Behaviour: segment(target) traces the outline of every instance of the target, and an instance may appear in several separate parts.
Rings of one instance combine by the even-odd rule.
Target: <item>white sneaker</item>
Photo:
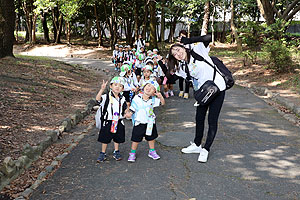
[[[190,141],[191,145],[187,147],[182,149],[182,151],[181,149],[182,153],[200,153],[202,149],[201,145],[198,147],[195,143],[191,142]]]
[[[184,93],[184,97],[182,98],[187,99],[189,98],[189,93]]]
[[[198,159],[199,162],[203,162],[203,163],[207,162],[208,157],[208,153],[210,153],[205,149],[203,148],[201,151],[199,156]]]
[[[183,91],[180,91],[179,95],[177,96],[182,97],[183,97],[184,93]]]

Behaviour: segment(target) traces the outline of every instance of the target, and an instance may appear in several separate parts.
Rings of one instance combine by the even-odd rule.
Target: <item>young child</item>
[[[117,71],[120,71],[120,69],[124,61],[124,57],[123,46],[121,45],[119,45],[118,60],[118,64]]]
[[[115,49],[113,51],[112,61],[114,64],[116,72],[118,70],[117,65],[118,67],[118,55],[119,49],[118,44],[115,44]]]
[[[160,86],[160,88],[162,87],[162,83],[165,75],[162,69],[158,63],[158,58],[157,60],[158,55],[156,54],[152,57],[153,63],[153,74],[157,81]]]
[[[164,89],[164,94],[166,98],[169,98],[169,96],[174,96],[173,89],[173,84],[175,84],[175,81],[168,80],[166,76],[164,76],[163,80],[163,84],[162,82]],[[175,72],[171,72],[171,74],[173,73]],[[165,62],[166,64],[166,59]]]
[[[137,77],[137,80],[140,81],[141,75],[141,69],[144,67],[145,63],[143,62],[145,58],[144,54],[138,54],[137,61],[135,65],[135,73]]]
[[[129,113],[132,112],[132,119],[134,127],[133,128],[131,140],[132,142],[131,149],[128,160],[130,162],[135,162],[136,158],[136,151],[139,143],[145,138],[148,142],[150,149],[148,155],[149,157],[155,160],[159,159],[160,157],[155,150],[155,140],[158,136],[157,130],[155,122],[155,115],[153,111],[153,107],[158,107],[160,104],[164,106],[165,102],[164,99],[159,91],[159,87],[158,83],[154,80],[146,81],[143,87],[143,93],[137,95],[133,98]]]
[[[143,75],[140,80],[139,83],[140,86],[143,86],[146,81],[149,81],[153,73],[153,67],[150,65],[145,65],[142,69]]]
[[[130,104],[135,93],[136,92],[137,92],[139,84],[136,76],[133,72],[132,74],[132,68],[130,64],[123,64],[121,68],[120,76],[124,78],[124,88],[123,95],[125,98],[128,108],[130,107]]]
[[[125,130],[123,118],[132,115],[128,112],[125,113],[127,106],[125,102],[125,98],[121,94],[124,88],[124,82],[123,78],[119,77],[114,77],[110,83],[110,92],[107,94],[103,94],[107,84],[104,80],[98,93],[96,99],[102,106],[104,110],[105,101],[109,98],[107,109],[105,111],[103,110],[104,118],[103,125],[99,133],[98,140],[102,145],[102,146],[99,158],[98,157],[97,162],[104,162],[106,159],[106,152],[107,146],[113,139],[114,143],[114,147],[113,158],[118,161],[122,159],[119,149],[119,144],[125,142]]]
[[[147,52],[147,57],[151,57],[153,53],[151,52],[153,51],[149,50]]]
[[[130,46],[128,45],[125,46],[124,55],[124,59],[122,60],[126,61],[129,61],[130,52],[129,51]]]

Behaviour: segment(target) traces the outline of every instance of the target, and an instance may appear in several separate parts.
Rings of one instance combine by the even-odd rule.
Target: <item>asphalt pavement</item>
[[[98,133],[95,127],[62,162],[61,166],[54,175],[40,185],[31,196],[31,200],[50,199],[94,200],[101,199],[107,200],[120,199],[138,200],[143,199],[159,200],[178,199],[252,199],[300,199],[300,129],[285,119],[272,107],[246,89],[236,86],[226,92],[225,100],[219,120],[219,129],[211,150],[207,164],[197,162],[198,154],[182,154],[179,149],[189,145],[189,141],[193,140],[195,129],[195,113],[196,109],[193,105],[195,101],[192,97],[187,100],[177,97],[172,97],[166,100],[166,105],[156,109],[159,138],[157,140],[156,148],[161,160],[152,160],[147,155],[148,145],[144,140],[139,146],[137,152],[137,159],[135,163],[127,162],[128,154],[130,150],[130,139],[132,128],[131,121],[126,120],[126,142],[120,145],[120,150],[123,157],[122,161],[116,161],[112,158],[113,144],[108,145],[108,161],[100,164],[96,162],[100,149],[100,145],[97,141]]]

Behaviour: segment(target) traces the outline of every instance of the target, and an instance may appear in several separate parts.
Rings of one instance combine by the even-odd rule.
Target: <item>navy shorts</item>
[[[153,124],[152,134],[151,136],[147,136],[146,134],[147,124],[140,124],[138,125],[133,127],[132,135],[131,140],[131,141],[136,142],[141,142],[145,136],[145,138],[148,142],[149,141],[156,139],[158,136],[156,125],[157,124]]]
[[[118,122],[117,128],[117,132],[115,133],[111,133],[110,130],[112,122],[112,120],[107,121],[107,123],[104,123],[104,124],[99,133],[98,140],[100,142],[105,144],[109,144],[112,140],[117,143],[124,143],[125,141],[125,126],[121,123],[122,119],[121,118]]]

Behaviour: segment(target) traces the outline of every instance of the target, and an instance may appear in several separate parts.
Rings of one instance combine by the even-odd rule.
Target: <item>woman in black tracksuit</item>
[[[196,113],[196,131],[194,140],[189,147],[180,150],[184,153],[200,153],[198,160],[200,162],[206,162],[207,160],[209,151],[217,132],[219,115],[224,101],[226,85],[222,76],[218,73],[217,73],[214,81],[220,90],[220,92],[209,104],[204,106],[198,105]],[[207,80],[212,80],[214,73],[214,69],[205,62],[194,59],[190,53],[190,51],[180,44],[175,44],[170,47],[168,62],[167,61],[168,69],[160,60],[159,63],[168,79],[173,79],[174,81],[180,77],[181,77],[193,83],[194,90],[198,90]],[[193,48],[194,52],[200,55],[208,61],[213,64],[211,59],[208,54],[209,52],[209,44],[211,41],[211,35],[207,35],[203,36],[189,38],[181,37],[180,42],[185,45],[188,44],[196,43]],[[205,144],[201,146],[203,136],[205,116],[209,109],[208,120],[209,127]],[[175,74],[168,73],[172,70],[175,71]]]

